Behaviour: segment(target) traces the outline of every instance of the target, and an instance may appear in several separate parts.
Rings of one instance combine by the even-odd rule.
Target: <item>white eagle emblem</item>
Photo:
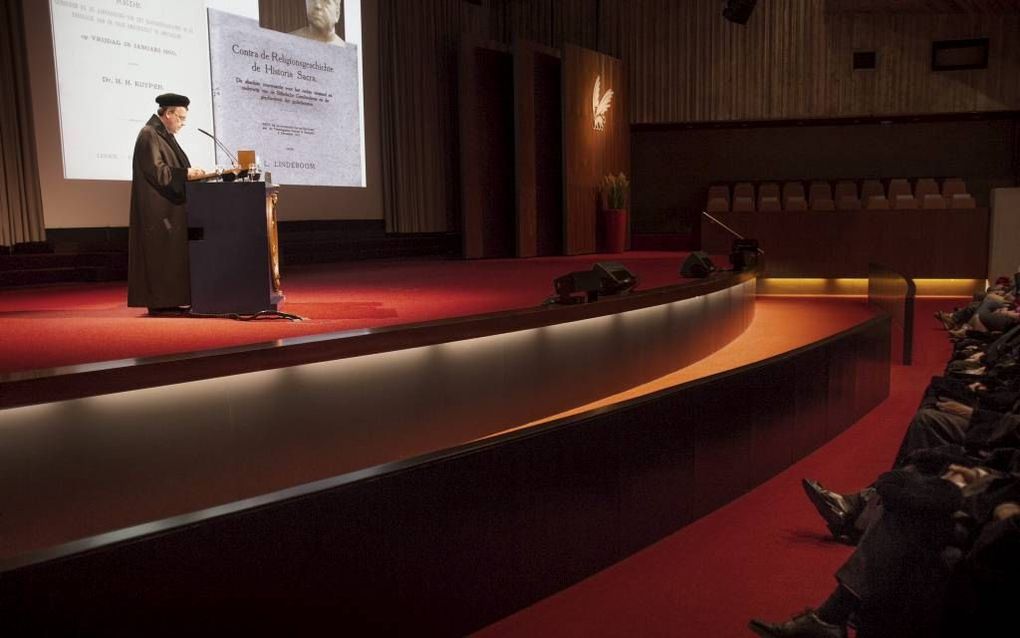
[[[595,81],[592,99],[592,105],[595,130],[604,130],[606,119],[606,114],[610,107],[614,93],[612,89],[607,90],[600,98],[601,84],[601,78],[599,75]]]

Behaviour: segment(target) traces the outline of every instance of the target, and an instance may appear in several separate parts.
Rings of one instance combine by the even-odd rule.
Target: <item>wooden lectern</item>
[[[284,297],[280,285],[276,206],[278,198],[278,187],[264,182],[188,182],[187,187],[187,202],[192,314],[253,314],[263,311],[275,311]]]

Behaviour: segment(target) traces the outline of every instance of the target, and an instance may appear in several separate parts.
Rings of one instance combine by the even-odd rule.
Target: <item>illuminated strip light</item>
[[[0,517],[0,532],[8,551],[21,552],[173,515],[215,506],[378,465],[450,448],[593,400],[693,363],[735,339],[753,318],[756,280],[690,298],[576,321],[401,350],[0,410],[0,512],[18,512],[18,516]],[[83,504],[88,504],[88,516],[81,516]]]
[[[868,280],[864,278],[763,278],[758,280],[758,295],[865,296],[868,290]],[[914,280],[918,296],[970,296],[974,292],[985,288],[986,282],[980,279],[948,278],[923,278]]]

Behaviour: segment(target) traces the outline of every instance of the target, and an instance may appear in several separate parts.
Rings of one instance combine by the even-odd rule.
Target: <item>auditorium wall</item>
[[[1020,8],[1003,14],[1002,4],[977,0],[960,6],[989,13],[948,12],[957,2],[900,2],[898,10],[887,3],[878,12],[854,13],[855,7],[876,7],[882,4],[847,1],[783,0],[760,1],[745,27],[723,20],[718,0],[601,0],[600,37],[601,50],[623,59],[628,66],[633,123],[784,119],[1011,110],[1020,108]],[[939,72],[931,71],[931,41],[939,39],[990,38],[988,69]],[[877,69],[853,71],[851,64],[853,51],[877,51]],[[932,13],[933,7],[947,12]]]
[[[417,77],[446,78],[447,73],[413,72],[413,67],[443,59],[454,64],[460,31],[470,30],[476,38],[511,44],[515,36],[556,48],[570,42],[623,59],[627,74],[631,123],[642,124],[776,120],[1020,110],[1020,14],[960,13],[957,3],[939,0],[896,3],[904,13],[893,13],[887,4],[878,5],[882,13],[854,13],[854,1],[774,0],[759,3],[746,27],[723,20],[720,0],[533,0],[526,2],[503,0],[424,0],[423,15],[459,16],[459,20],[444,27],[428,23],[429,39],[423,38],[421,20],[393,20],[389,37],[445,53],[398,61],[408,80],[391,81],[402,95],[412,95]],[[417,217],[456,230],[457,211],[456,164],[405,152],[387,164],[399,180],[393,201],[406,201]],[[991,43],[989,69],[940,73],[930,71],[931,39],[990,37]],[[456,134],[456,113],[443,113],[444,92],[429,83],[410,104],[439,118],[438,128]],[[655,213],[641,208],[642,192],[648,185],[636,160],[644,136],[632,138],[635,176],[634,193],[637,230]],[[878,68],[871,71],[852,71],[851,55],[860,49],[878,52]],[[962,6],[975,10],[1003,10],[997,3],[974,0]],[[674,169],[669,181],[685,181],[682,173]],[[415,202],[429,202],[429,210],[417,210]],[[450,138],[444,146],[455,150],[458,140]]]
[[[920,121],[891,120],[857,123],[834,120],[822,125],[811,121],[678,126],[664,125],[637,126],[632,134],[634,232],[687,232],[698,228],[700,211],[705,207],[708,186],[712,183],[879,178],[963,177],[979,206],[988,206],[990,188],[1017,185],[1020,125],[1014,116],[991,117],[979,119]]]
[[[771,0],[759,3],[746,27],[724,21],[719,0],[422,0],[414,3],[378,0],[381,19],[378,42],[396,45],[381,53],[381,68],[366,68],[365,76],[381,78],[382,101],[367,105],[366,116],[381,119],[382,159],[377,160],[386,190],[369,205],[341,211],[330,199],[330,189],[308,189],[308,199],[293,197],[288,200],[328,218],[355,216],[379,219],[384,196],[388,229],[400,232],[457,230],[459,217],[456,107],[454,66],[461,32],[510,44],[515,36],[557,48],[568,42],[621,58],[627,69],[630,122],[639,124],[774,120],[1020,110],[1020,13],[1003,13],[1003,3],[975,0],[963,4],[940,0],[901,2],[896,13],[884,6],[847,0]],[[48,227],[123,225],[126,213],[112,209],[127,201],[127,184],[79,183],[71,192],[51,179],[60,163],[51,150],[58,148],[49,31],[44,2],[25,2],[26,26],[33,69],[32,97],[37,104],[41,160]],[[930,71],[931,39],[987,37],[991,40],[989,66],[986,70],[943,72]],[[878,69],[853,72],[850,57],[858,49],[878,52]],[[880,12],[853,13],[862,4]],[[980,12],[961,13],[958,5]],[[635,198],[642,186],[635,182]]]

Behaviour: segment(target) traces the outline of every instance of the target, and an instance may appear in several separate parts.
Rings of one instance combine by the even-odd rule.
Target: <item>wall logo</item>
[[[601,76],[598,76],[595,81],[592,99],[593,120],[594,118],[593,128],[596,130],[604,130],[606,121],[606,115],[611,105],[614,92],[611,88],[600,96],[601,88]]]

